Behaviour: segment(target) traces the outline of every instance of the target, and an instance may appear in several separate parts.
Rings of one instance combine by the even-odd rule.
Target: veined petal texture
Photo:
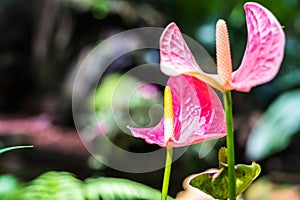
[[[164,141],[164,131],[163,118],[155,127],[143,128],[135,128],[129,127],[133,136],[143,138],[146,142],[163,146],[181,147],[212,139],[223,137],[226,135],[225,120],[224,110],[220,101],[216,94],[207,84],[196,78],[186,75],[178,75],[170,78],[167,84],[170,88],[172,92],[172,97],[174,113],[174,136],[169,139],[169,141]]]
[[[284,55],[285,37],[284,33],[280,24],[271,12],[262,6],[256,3],[245,3],[244,8],[246,13],[246,17],[248,33],[247,45],[241,65],[236,72],[233,73],[233,79],[231,85],[238,91],[248,92],[254,86],[265,83],[273,79],[278,72]]]

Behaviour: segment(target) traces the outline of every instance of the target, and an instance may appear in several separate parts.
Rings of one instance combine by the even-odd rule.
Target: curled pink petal
[[[166,28],[162,34],[160,41],[160,55],[161,59],[160,63],[162,72],[170,76],[175,76],[181,74],[185,72],[202,72],[198,65],[193,55],[189,49],[179,29],[175,23],[170,23]]]
[[[156,144],[162,147],[165,146],[164,135],[164,127],[163,118],[156,126],[147,128],[136,128],[128,126],[129,130],[130,128],[131,133],[134,137],[138,137],[144,139],[147,143],[152,144]]]
[[[154,127],[146,128],[133,128],[129,127],[133,136],[142,138],[149,143],[154,143],[163,146],[181,147],[197,143],[203,141],[223,137],[226,135],[225,124],[225,118],[222,105],[215,92],[205,83],[194,77],[186,75],[182,75],[178,76],[170,77],[167,85],[171,88],[174,113],[174,136],[168,141],[164,141],[163,122],[163,118],[160,123]]]
[[[282,61],[284,52],[285,38],[284,33],[280,24],[271,12],[262,6],[256,3],[246,3],[244,7],[246,14],[246,18],[248,31],[248,35],[247,44],[244,56],[241,65],[237,71],[233,73],[233,77],[231,85],[238,91],[248,92],[251,88],[257,85],[265,83],[269,81],[275,77],[279,70],[280,65]]]

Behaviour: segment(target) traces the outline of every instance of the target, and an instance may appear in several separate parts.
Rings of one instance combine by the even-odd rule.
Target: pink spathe
[[[225,86],[221,83],[220,79],[217,75],[204,73],[197,64],[192,54],[183,38],[179,29],[175,23],[168,24],[161,37],[160,43],[161,61],[161,69],[166,75],[173,76],[186,73],[195,72],[201,74],[205,77],[213,79],[226,90],[234,89],[243,92],[248,92],[253,87],[267,82],[273,79],[278,72],[284,55],[285,37],[284,33],[280,24],[270,11],[257,3],[246,3],[244,7],[246,14],[246,18],[248,33],[247,45],[241,65],[236,71],[232,73],[232,78]]]
[[[164,117],[155,127],[143,128],[137,128],[129,127],[133,136],[142,138],[147,142],[151,144],[156,144],[163,147],[165,146],[172,147],[180,147],[189,145],[212,139],[220,138],[226,136],[225,118],[224,111],[221,103],[215,92],[205,83],[198,79],[187,75],[180,75],[178,76],[170,77],[166,85],[170,87],[172,93],[172,97],[174,116],[174,135],[167,141],[165,141],[164,132]]]

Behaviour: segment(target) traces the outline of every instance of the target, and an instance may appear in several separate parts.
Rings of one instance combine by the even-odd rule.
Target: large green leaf
[[[277,152],[282,150],[288,146],[293,135],[294,135],[300,131],[300,112],[299,108],[300,98],[300,90],[294,90],[296,91],[288,92],[284,93],[269,106],[262,118],[251,132],[247,142],[246,151],[247,156],[252,159],[257,160],[265,158],[270,155]]]
[[[211,196],[216,199],[229,199],[229,184],[227,160],[227,149],[222,147],[219,151],[219,157],[218,155],[219,163],[219,170],[216,169],[207,171],[199,174],[190,181],[190,185]],[[253,161],[251,165],[247,165],[241,164],[235,165],[236,187],[236,195],[243,193],[252,183],[257,177],[260,174],[261,170],[260,166]]]

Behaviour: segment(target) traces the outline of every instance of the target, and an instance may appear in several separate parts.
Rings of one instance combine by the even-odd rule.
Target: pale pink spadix
[[[226,135],[225,117],[223,108],[221,103],[215,92],[205,83],[194,77],[186,75],[180,75],[178,76],[170,77],[167,83],[165,94],[164,116],[156,126],[147,128],[139,128],[127,127],[130,129],[133,136],[142,138],[147,142],[151,144],[156,144],[163,147],[180,147],[202,142],[207,140],[220,138]]]
[[[223,20],[218,20],[216,26],[216,48],[217,68],[217,72],[220,78],[220,80],[223,86],[224,86],[231,82],[232,78],[232,65],[230,47],[228,32],[226,22]]]
[[[219,78],[215,75],[205,73],[201,70],[184,40],[179,29],[175,23],[168,24],[161,37],[160,42],[161,69],[166,75],[173,76],[180,74],[188,74],[196,77],[208,83],[212,86],[222,91],[234,89],[238,91],[247,92],[253,87],[267,82],[273,79],[278,72],[284,55],[285,37],[284,33],[280,24],[274,16],[269,10],[257,3],[246,3],[244,7],[246,15],[246,19],[248,32],[248,36],[246,48],[242,62],[240,66],[234,73],[228,74],[232,69],[222,69],[223,66],[218,66],[218,71],[222,73]],[[216,36],[222,39],[220,41],[225,41],[223,37],[227,37],[227,29],[222,28],[227,25],[222,19],[218,25],[222,25],[220,34]],[[229,41],[227,42],[223,42],[224,45],[217,44],[217,52],[223,52],[223,49],[229,47]],[[231,58],[223,58],[218,55],[217,60],[231,60]],[[226,54],[219,53],[222,56],[230,55],[230,48]],[[225,65],[227,67],[231,64]],[[225,32],[221,30],[226,30]]]

